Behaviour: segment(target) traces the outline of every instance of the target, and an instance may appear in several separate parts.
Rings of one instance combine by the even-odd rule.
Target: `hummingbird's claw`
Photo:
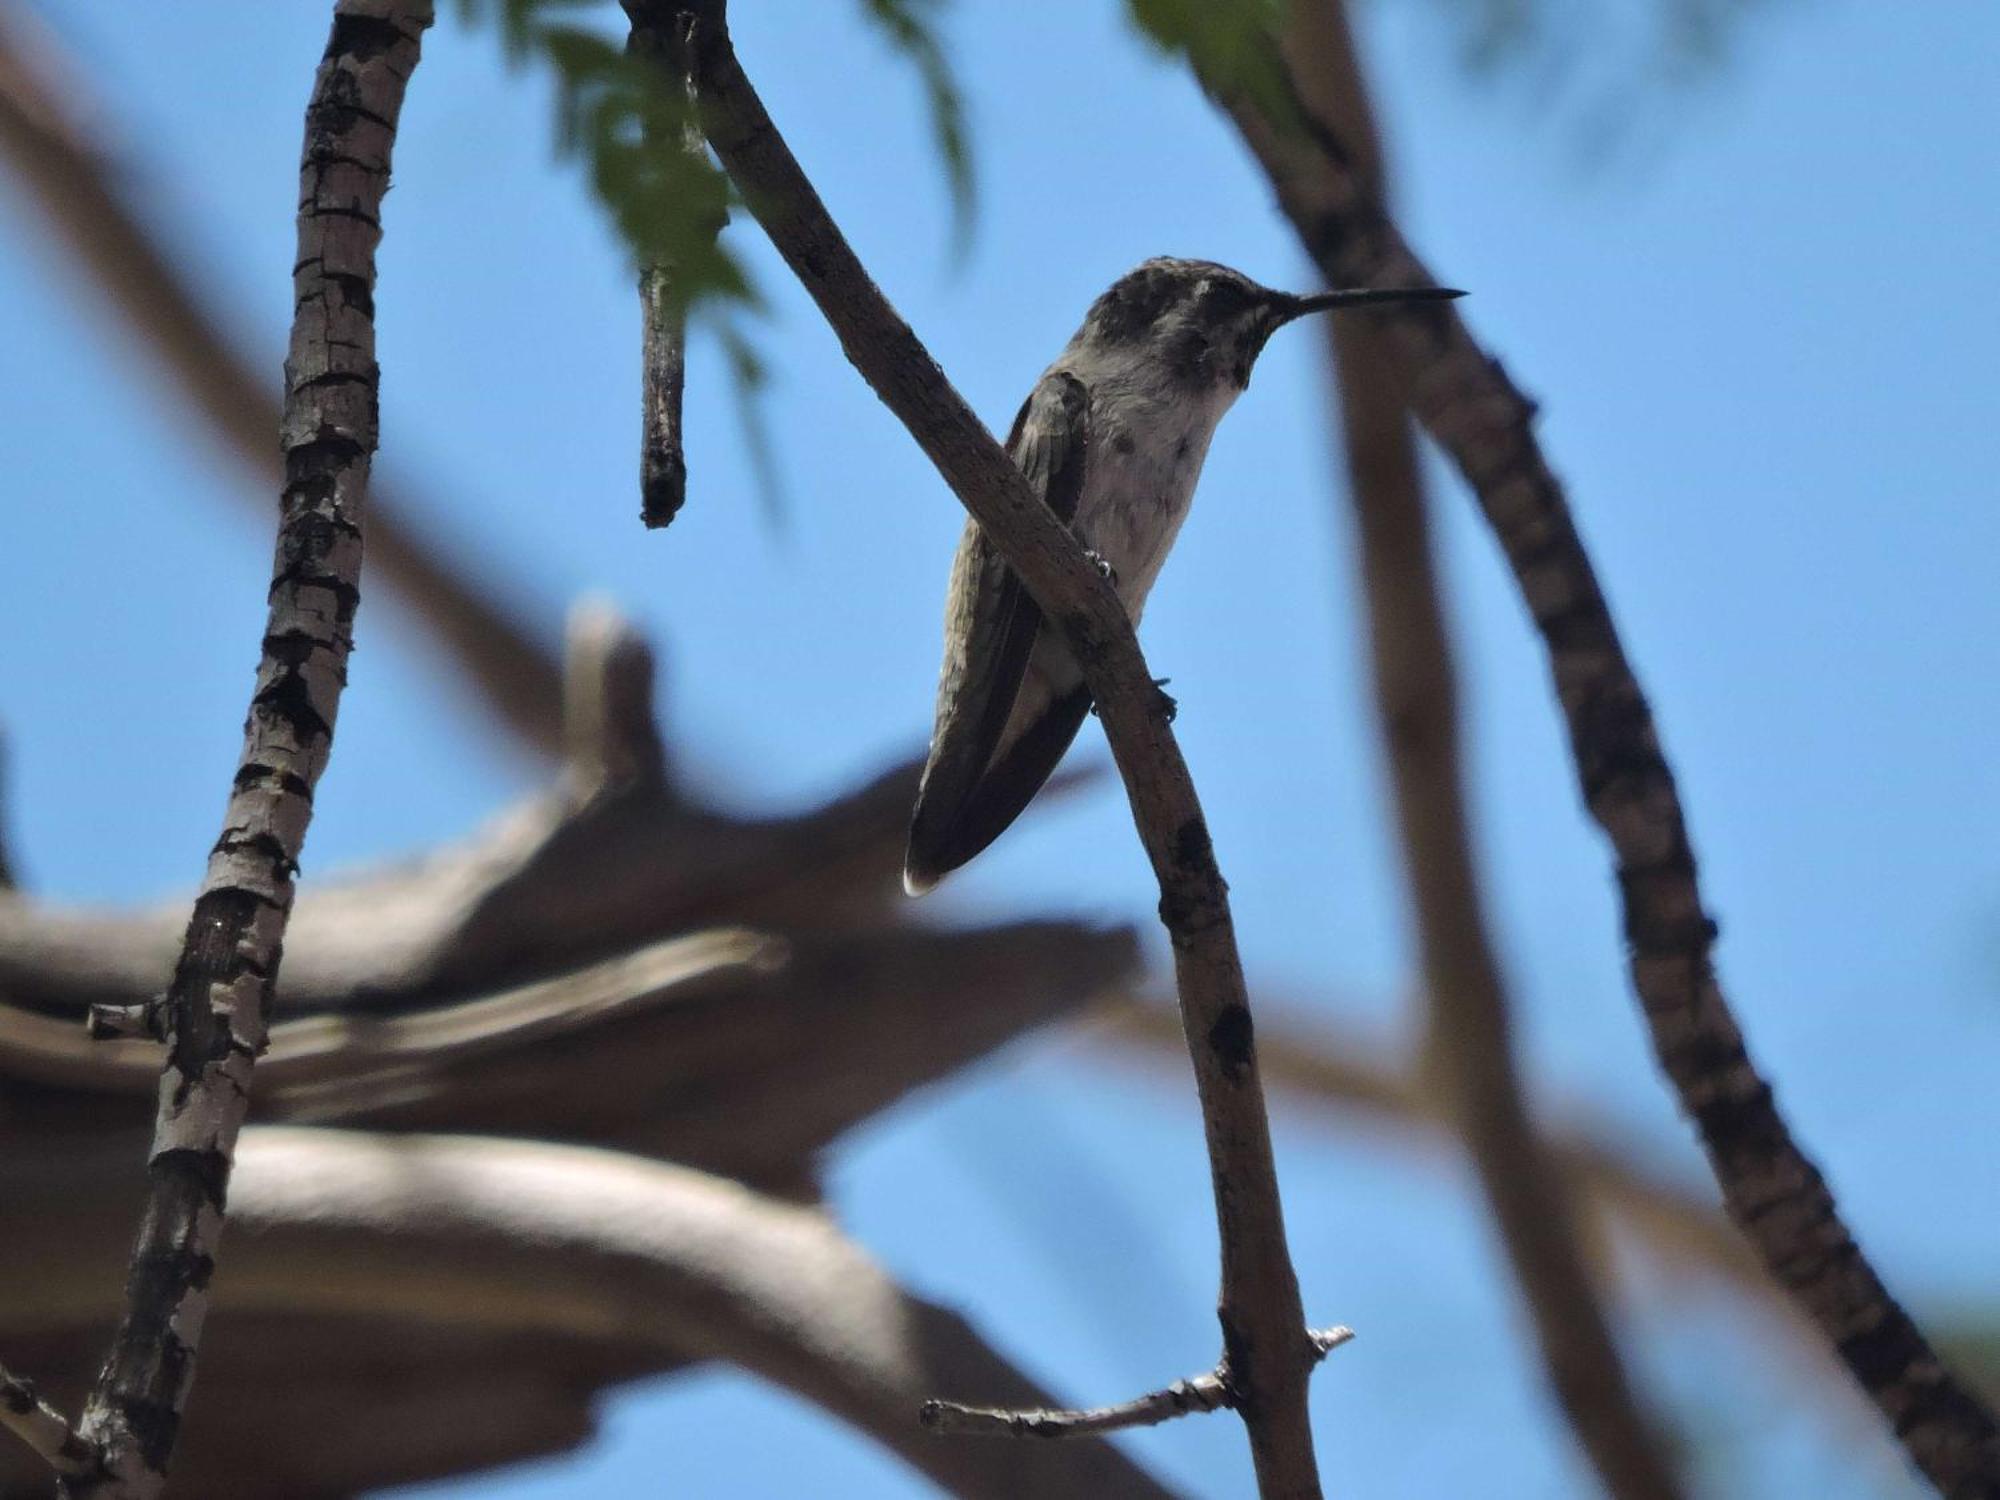
[[[1178,705],[1174,698],[1163,691],[1165,685],[1171,682],[1171,678],[1164,677],[1152,680],[1159,701],[1158,707],[1170,724],[1177,719]],[[1099,711],[1097,703],[1093,702],[1089,707],[1089,713],[1093,716],[1098,716]]]
[[[1119,581],[1116,569],[1104,556],[1092,549],[1086,549],[1084,553],[1085,559],[1115,588]]]

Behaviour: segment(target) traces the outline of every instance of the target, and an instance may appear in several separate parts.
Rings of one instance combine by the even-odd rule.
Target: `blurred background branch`
[[[879,1439],[955,1495],[1167,1493],[1109,1448],[1040,1457],[947,1450],[917,1427],[917,1404],[939,1392],[1051,1405],[952,1315],[896,1293],[823,1220],[699,1175],[711,1171],[802,1204],[818,1198],[818,1156],[833,1139],[898,1099],[1131,979],[1137,958],[1130,932],[1049,921],[943,931],[909,924],[898,882],[912,767],[789,820],[741,821],[696,805],[665,784],[637,635],[599,603],[575,612],[570,655],[573,765],[555,789],[458,850],[300,894],[287,955],[287,983],[253,1106],[255,1117],[339,1128],[249,1131],[232,1191],[232,1248],[179,1481],[193,1492],[309,1500],[483,1467],[583,1441],[601,1388],[704,1359],[726,1360],[789,1387]],[[0,1119],[1,1239],[0,1343],[66,1400],[85,1379],[118,1283],[115,1269],[161,1048],[145,1041],[89,1043],[76,1019],[88,1004],[137,1004],[159,988],[173,959],[172,915],[74,914],[11,893],[1,897],[0,1066],[10,1106]],[[276,1447],[253,1439],[311,1406],[311,1439]],[[33,1485],[17,1451],[0,1451],[0,1494]],[[383,1385],[381,1339],[394,1328],[395,1380]],[[478,1131],[484,1143],[380,1133]]]
[[[1475,342],[1449,304],[1413,304],[1382,314],[1410,393],[1411,409],[1464,478],[1496,535],[1545,645],[1583,799],[1613,846],[1632,978],[1661,1066],[1699,1132],[1733,1218],[1754,1243],[1771,1273],[1808,1312],[1920,1470],[1942,1489],[2000,1485],[2000,1428],[1983,1398],[1951,1373],[1854,1241],[1819,1171],[1800,1149],[1752,1059],[1711,962],[1715,925],[1707,918],[1673,773],[1562,490],[1532,430],[1536,407]],[[1319,271],[1333,285],[1402,286],[1431,282],[1330,121],[1315,114],[1300,82],[1297,38],[1255,60],[1231,54],[1220,67],[1196,49],[1189,60],[1260,162]]]
[[[217,1284],[215,1345],[175,1482],[185,1493],[321,1500],[572,1446],[589,1435],[591,1399],[602,1384],[710,1360],[726,1361],[802,1396],[893,1451],[951,1495],[1003,1500],[1023,1495],[1163,1497],[1170,1493],[1107,1445],[940,1444],[916,1423],[917,1405],[932,1391],[1000,1392],[1029,1404],[1050,1398],[988,1347],[961,1317],[902,1292],[815,1208],[774,1201],[737,1184],[662,1162],[540,1141],[260,1127],[244,1133],[232,1193],[230,1267]],[[25,1289],[0,1301],[9,1339],[61,1389],[88,1376],[77,1355],[114,1308],[124,1203],[138,1179],[136,1159],[119,1143],[53,1156],[10,1153],[1,1165],[11,1230],[0,1245],[0,1282]],[[0,1461],[8,1494],[28,1489],[11,1448]]]
[[[1323,320],[1359,555],[1359,581],[1373,670],[1377,729],[1388,774],[1422,977],[1424,1063],[1479,1182],[1530,1317],[1549,1383],[1608,1495],[1666,1500],[1684,1492],[1655,1423],[1642,1406],[1585,1263],[1568,1184],[1553,1166],[1535,1127],[1518,1072],[1511,997],[1496,956],[1469,824],[1457,671],[1433,550],[1430,509],[1392,348],[1368,317]],[[1363,182],[1387,202],[1383,153],[1344,0],[1293,0],[1290,37],[1295,75],[1306,107],[1332,124]]]

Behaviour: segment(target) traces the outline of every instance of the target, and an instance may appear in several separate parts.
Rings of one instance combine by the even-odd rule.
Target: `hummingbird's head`
[[[1193,390],[1206,390],[1228,382],[1233,392],[1247,386],[1254,362],[1275,329],[1308,313],[1371,303],[1457,298],[1462,292],[1434,287],[1345,290],[1300,296],[1268,289],[1232,269],[1213,262],[1162,257],[1146,261],[1113,284],[1089,309],[1077,342],[1154,359],[1180,383]]]

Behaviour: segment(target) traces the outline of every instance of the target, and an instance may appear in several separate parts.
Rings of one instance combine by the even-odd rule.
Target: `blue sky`
[[[1920,1311],[1990,1300],[2000,1225],[1990,1143],[2000,1125],[2000,814],[1995,375],[2000,12],[1975,0],[1763,7],[1715,75],[1668,97],[1587,56],[1565,86],[1532,73],[1469,81],[1437,4],[1374,0],[1365,29],[1411,238],[1530,392],[1681,772],[1733,999],[1785,1105],[1887,1275]],[[732,231],[770,303],[756,334],[775,372],[768,412],[791,501],[781,533],[764,523],[715,349],[693,352],[689,507],[668,533],[636,526],[634,300],[622,252],[551,143],[547,88],[444,10],[409,98],[381,261],[384,470],[422,482],[429,525],[551,626],[579,593],[606,593],[656,637],[669,727],[706,782],[745,807],[803,804],[916,747],[928,726],[945,570],[962,514],[746,223]],[[0,216],[0,423],[10,524],[0,563],[6,826],[25,879],[52,898],[115,903],[187,889],[213,837],[249,686],[270,538],[245,522],[237,472],[141,374],[123,337],[20,213]],[[1131,37],[1115,7],[958,0],[946,31],[972,107],[981,211],[970,257],[957,268],[918,86],[844,4],[739,0],[738,46],[799,154],[876,275],[988,422],[1001,427],[1097,290],[1148,254],[1204,255],[1279,285],[1305,285],[1304,262],[1245,155],[1183,77]],[[1149,608],[1144,643],[1173,689],[1258,990],[1379,1037],[1402,1033],[1410,960],[1370,725],[1317,341],[1278,340],[1216,442],[1194,515]],[[1060,1041],[1027,1046],[869,1127],[830,1163],[842,1220],[913,1286],[965,1308],[994,1340],[1078,1400],[1116,1399],[1212,1361],[1213,1228],[1192,1094],[1103,1065]],[[1524,1329],[1460,1176],[1373,1138],[1292,1114],[1278,1121],[1287,1205],[1310,1312],[1361,1330],[1319,1375],[1314,1408],[1330,1490],[1346,1495],[1573,1495],[1588,1485],[1521,1350]],[[1469,693],[1482,851],[1537,1089],[1613,1119],[1637,1156],[1699,1183],[1701,1165],[1655,1074],[1623,979],[1605,852],[1578,810],[1538,647],[1465,495],[1440,477],[1444,543]],[[41,0],[123,127],[133,182],[275,379],[286,321],[299,118],[327,7],[252,0]],[[485,728],[404,617],[373,596],[306,860],[308,875],[449,840],[534,785],[535,769]],[[583,1457],[435,1491],[498,1500],[655,1490],[709,1495],[925,1495],[923,1482],[810,1410],[724,1372],[646,1387],[609,1405],[605,1440]],[[1897,1496],[1913,1491],[1844,1407],[1803,1389],[1732,1302],[1646,1299],[1625,1320],[1646,1385],[1709,1452],[1709,1494]],[[1151,925],[1155,892],[1120,799],[1110,787],[1028,820],[932,901],[939,916],[1065,911]],[[1203,1496],[1248,1492],[1240,1430],[1213,1418],[1132,1439],[1159,1471]]]

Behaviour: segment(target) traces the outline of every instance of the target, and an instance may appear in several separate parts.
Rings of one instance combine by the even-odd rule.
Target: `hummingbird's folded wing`
[[[1052,773],[1088,710],[1089,692],[1077,686],[1051,698],[1012,738],[1004,754],[995,759],[1030,667],[1042,621],[1041,611],[975,522],[969,522],[953,565],[947,606],[946,648],[933,737],[912,821],[905,871],[905,886],[915,895],[976,855],[1014,820]],[[1073,519],[1083,488],[1088,442],[1088,392],[1076,377],[1058,370],[1043,377],[1024,404],[1009,435],[1008,451],[1035,491],[1065,524]]]

